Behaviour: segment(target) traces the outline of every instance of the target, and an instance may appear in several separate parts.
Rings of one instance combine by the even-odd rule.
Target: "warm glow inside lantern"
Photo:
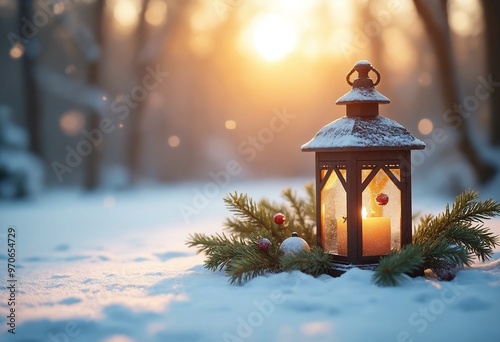
[[[425,148],[425,144],[411,135],[404,127],[394,121],[379,115],[377,105],[391,102],[374,88],[380,82],[380,75],[368,61],[359,61],[347,76],[347,82],[353,86],[352,90],[337,100],[337,104],[347,105],[346,116],[340,118],[323,127],[312,140],[302,146],[302,151],[315,151],[316,163],[317,237],[319,246],[332,255],[334,262],[340,264],[337,270],[343,270],[342,263],[356,266],[376,264],[381,256],[386,255],[393,249],[400,249],[403,245],[411,243],[412,238],[411,221],[412,217],[411,204],[411,167],[410,150]],[[375,83],[368,77],[371,70],[377,77]],[[351,82],[350,77],[357,70],[358,78]]]

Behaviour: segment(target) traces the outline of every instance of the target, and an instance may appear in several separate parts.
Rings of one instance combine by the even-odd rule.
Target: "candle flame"
[[[362,212],[362,217],[363,219],[367,217],[367,211],[365,207],[363,205],[362,209],[361,214]]]

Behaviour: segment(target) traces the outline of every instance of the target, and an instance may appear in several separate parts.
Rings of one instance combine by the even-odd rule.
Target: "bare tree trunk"
[[[30,150],[38,156],[42,155],[41,122],[40,102],[34,74],[35,58],[34,52],[32,46],[35,38],[33,38],[26,43],[25,52],[22,58],[23,68],[25,102],[24,100],[27,120],[27,125],[30,137]],[[19,1],[19,21],[18,19],[20,33],[22,30],[23,23],[22,18],[32,18],[33,14],[33,1],[31,0]]]
[[[500,2],[491,0],[482,0],[483,12],[484,12],[486,36],[486,42],[487,68],[491,74],[493,82],[500,82],[500,25],[499,21],[500,15]],[[500,90],[492,93],[490,108],[491,117],[490,121],[491,137],[491,143],[496,146],[500,146]]]
[[[425,26],[434,49],[435,50],[439,68],[441,85],[446,105],[450,109],[462,102],[454,59],[447,16],[447,0],[440,0],[441,10],[443,14],[439,21],[434,11],[421,0],[414,0],[416,8]],[[473,145],[467,120],[458,117],[456,121],[461,123],[457,127],[460,137],[459,148],[472,167],[479,182],[483,184],[489,181],[496,173],[496,168],[481,157],[479,152]],[[456,117],[460,116],[460,113],[455,113]]]
[[[134,182],[140,176],[140,163],[141,139],[141,118],[144,114],[146,99],[137,103],[137,105],[130,118],[129,134],[128,149],[127,149],[129,169],[131,174],[131,181]],[[145,75],[145,70],[146,64],[141,58],[141,51],[145,48],[147,35],[147,25],[145,15],[147,8],[149,4],[149,0],[144,0],[142,4],[142,8],[140,13],[138,26],[136,32],[136,37],[135,56],[134,60],[136,69],[136,78],[138,81],[142,80]]]
[[[190,3],[188,0],[180,2],[170,1],[167,14],[167,21],[160,34],[150,40],[147,34],[147,24],[145,16],[150,0],[144,0],[136,33],[136,42],[135,63],[137,79],[138,82],[142,81],[147,73],[146,68],[156,57],[169,42],[171,37],[175,32],[182,20],[183,9],[187,8]],[[147,102],[145,100],[138,102],[130,118],[128,149],[128,164],[131,174],[132,183],[140,174],[140,155],[142,144],[141,124]]]
[[[99,168],[100,154],[98,146],[94,146],[94,150],[88,157],[84,185],[87,190],[95,189],[99,184]],[[102,44],[103,41],[102,36],[104,1],[97,1],[95,5],[95,25],[94,34],[96,38],[96,42],[101,51],[103,51]],[[95,58],[90,62],[88,72],[88,84],[91,86],[98,86],[100,82],[99,78],[100,74],[99,66],[100,58]],[[100,120],[100,115],[95,109],[89,109],[88,118],[88,125],[90,130],[98,129]]]

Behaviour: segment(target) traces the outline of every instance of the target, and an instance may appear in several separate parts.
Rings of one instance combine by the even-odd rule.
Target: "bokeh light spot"
[[[448,16],[450,28],[455,34],[466,37],[467,36],[475,36],[482,32],[483,28],[483,23],[481,5],[478,0],[450,0],[448,6]]]
[[[432,82],[432,75],[428,72],[426,71],[421,73],[418,79],[419,84],[423,86],[427,86],[431,84]]]
[[[134,27],[137,23],[139,18],[138,18],[140,11],[140,3],[136,0],[115,0],[113,5],[113,16],[116,21],[120,25],[125,28],[130,28]]]
[[[65,9],[65,4],[63,2],[59,2],[55,4],[54,3],[53,10],[54,14],[58,15],[63,13]]]
[[[236,121],[232,120],[227,120],[225,123],[225,128],[229,130],[231,130],[235,129],[237,125],[236,126]]]
[[[23,56],[25,49],[24,50],[24,45],[20,43],[17,43],[11,48],[9,53],[11,58],[16,59],[17,59]]]
[[[426,118],[422,119],[421,119],[418,124],[418,129],[421,134],[426,135],[430,134],[433,130],[433,125],[432,121]]]
[[[164,23],[167,15],[167,10],[168,8],[166,3],[162,0],[154,0],[149,2],[149,4],[145,14],[145,19],[149,24],[154,26],[158,26]]]
[[[65,112],[61,117],[59,122],[61,130],[63,131],[63,133],[69,136],[75,136],[81,131],[85,124],[85,119],[84,115],[80,112],[75,110],[70,110],[72,111]]]
[[[173,135],[168,138],[168,142],[169,146],[170,146],[174,148],[179,146],[180,142],[180,138],[178,136],[174,135]]]

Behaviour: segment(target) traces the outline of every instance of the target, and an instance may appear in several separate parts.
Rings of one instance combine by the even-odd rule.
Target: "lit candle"
[[[362,236],[363,256],[384,255],[389,254],[391,247],[390,219],[387,217],[366,217],[366,209],[363,207],[362,214]],[[343,218],[338,218],[337,223],[338,255],[347,255],[347,221]]]

